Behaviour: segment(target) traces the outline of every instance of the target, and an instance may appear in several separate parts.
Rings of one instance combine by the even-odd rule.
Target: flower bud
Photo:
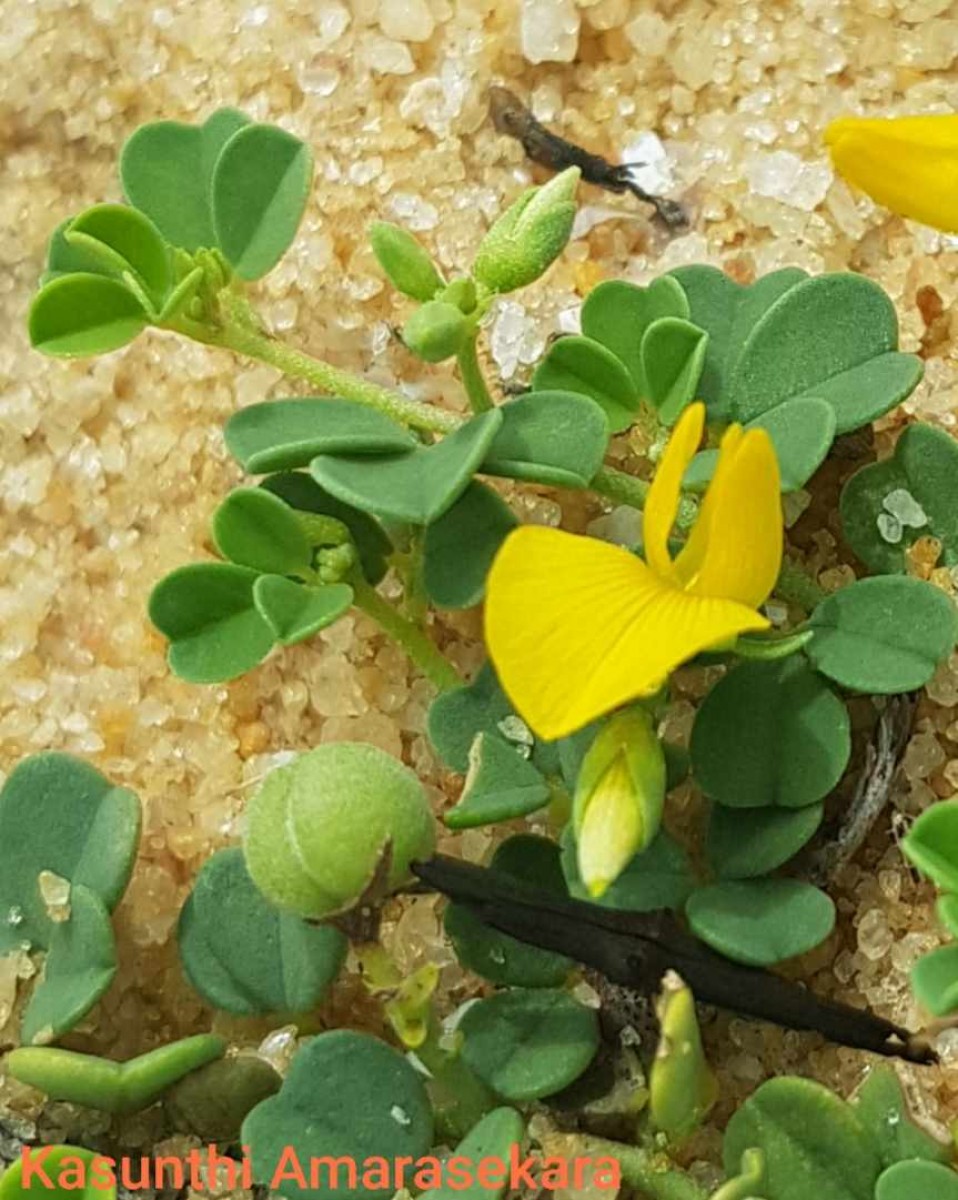
[[[247,868],[256,886],[273,904],[313,919],[324,918],[351,907],[361,899],[379,872],[387,890],[394,890],[410,878],[410,861],[431,855],[435,842],[434,821],[424,790],[415,775],[397,759],[370,744],[330,743],[300,755],[292,762],[271,772],[249,803],[244,848]]]
[[[479,247],[473,270],[476,279],[494,292],[506,293],[527,285],[542,275],[562,251],[570,237],[576,211],[574,197],[580,174],[579,168],[571,167],[543,186],[529,189],[494,223]]]
[[[369,232],[370,243],[377,260],[391,282],[401,293],[423,302],[431,300],[443,286],[443,280],[425,248],[407,231],[393,224],[381,221],[373,223]]]
[[[638,707],[616,715],[603,726],[584,757],[580,770],[574,799],[573,822],[577,844],[579,875],[592,896],[598,898],[607,890],[636,854],[649,845],[660,827],[666,787],[666,767],[664,754],[648,713]]]
[[[704,1055],[693,993],[673,970],[664,976],[656,1008],[660,1026],[660,1039],[649,1077],[650,1114],[654,1127],[674,1140],[687,1137],[701,1122],[716,1100],[718,1092],[717,1083]]]
[[[434,363],[441,362],[457,354],[467,335],[468,322],[459,308],[444,301],[434,300],[423,304],[407,321],[402,334],[405,345],[418,357],[427,362]]]

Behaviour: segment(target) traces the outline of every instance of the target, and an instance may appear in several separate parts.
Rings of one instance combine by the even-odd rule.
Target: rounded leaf
[[[455,609],[472,607],[480,602],[484,594],[486,575],[501,544],[518,522],[508,504],[492,489],[474,480],[454,504],[436,521],[427,527],[424,540],[423,580],[428,596],[437,607]]]
[[[0,794],[0,910],[8,915],[0,924],[0,956],[26,942],[45,949],[55,934],[62,941],[63,927],[52,922],[37,881],[44,870],[96,894],[109,911],[117,905],[128,883],[139,843],[141,816],[140,802],[134,792],[116,787],[89,764],[64,753],[48,752],[22,760],[11,772]]]
[[[875,1189],[874,1200],[945,1200],[958,1200],[958,1175],[953,1168],[941,1164],[924,1161],[902,1161],[891,1166],[880,1176]]]
[[[453,1158],[471,1164],[487,1162],[493,1164],[508,1163],[514,1147],[519,1147],[525,1131],[524,1119],[513,1108],[501,1107],[486,1113],[457,1146]],[[421,1200],[497,1200],[508,1187],[507,1171],[500,1172],[500,1181],[494,1187],[477,1179],[470,1187],[454,1186],[450,1182],[444,1186],[421,1193]]]
[[[274,267],[293,241],[306,205],[313,172],[312,157],[307,146],[294,136],[276,127],[262,124],[248,124],[227,140],[215,164],[210,191],[213,225],[218,246],[239,276],[246,281],[258,279]]]
[[[243,1122],[241,1142],[250,1147],[254,1181],[271,1186],[289,1200],[361,1200],[369,1193],[360,1183],[366,1159],[414,1161],[429,1151],[433,1137],[432,1115],[423,1079],[398,1052],[371,1037],[347,1030],[336,1030],[315,1036],[298,1050],[280,1092],[257,1105]],[[289,1163],[291,1150],[304,1165],[318,1153],[340,1161],[338,1179],[331,1179],[329,1169],[319,1172],[318,1187],[301,1187],[292,1175],[277,1180],[277,1169],[284,1160]]]
[[[845,687],[862,692],[892,694],[918,689],[930,680],[940,663],[954,650],[957,629],[955,604],[946,593],[926,582],[914,578],[885,576],[861,580],[832,594],[819,604],[808,622],[815,635],[803,650],[818,671]]]
[[[383,855],[387,855],[386,887],[394,889],[408,879],[410,861],[431,855],[435,841],[434,822],[428,801],[418,778],[397,759],[373,746],[359,743],[328,743],[298,756],[294,761],[271,772],[248,804],[245,844],[246,866],[256,886],[276,905],[317,919],[352,906],[362,895],[376,873]]]
[[[607,348],[589,337],[574,335],[561,338],[554,343],[534,373],[532,386],[536,392],[551,391],[581,394],[593,400],[605,413],[612,433],[620,432],[630,427],[639,408],[641,397],[634,381],[621,361]]]
[[[949,892],[958,892],[958,799],[934,804],[923,812],[912,825],[902,842],[901,847],[906,856],[930,879],[940,888]]]
[[[275,909],[258,890],[247,872],[241,848],[218,851],[205,863],[180,914],[178,930],[179,951],[187,978],[198,992],[217,1008],[243,1015],[275,1013],[298,1014],[317,1005],[342,966],[348,945],[343,934],[333,927],[309,925],[300,918]]]
[[[816,803],[831,791],[843,775],[851,749],[848,712],[842,702],[799,656],[771,662],[745,662],[728,673],[708,694],[697,715],[691,738],[691,754],[694,776],[708,795],[722,804],[735,808],[798,807]]]
[[[124,192],[131,204],[151,218],[164,237],[174,245],[190,251],[215,245],[208,199],[208,178],[204,169],[204,139],[201,127],[170,121],[159,121],[140,126],[124,144],[120,159],[120,174]]]
[[[595,1012],[578,1004],[567,992],[548,989],[523,990],[501,993],[473,1004],[464,1013],[458,1027],[463,1036],[462,1057],[469,1067],[501,1097],[518,1103],[531,1101],[558,1092],[579,1077],[590,1064],[599,1046],[598,1022]]]
[[[224,435],[228,450],[246,471],[255,474],[306,467],[317,454],[385,454],[414,448],[417,442],[403,427],[384,414],[352,401],[335,397],[308,397],[297,399],[279,399],[249,406],[232,415],[225,426]]]
[[[609,437],[608,422],[600,406],[584,395],[540,390],[504,404],[497,410],[502,416],[502,424],[483,461],[481,470],[485,473],[552,485],[578,488],[585,487],[602,465]]]
[[[86,248],[88,253],[105,255],[105,261],[118,275],[125,271],[132,271],[158,311],[172,284],[170,251],[152,221],[140,211],[127,205],[101,204],[84,211],[71,222],[64,235],[66,242]]]
[[[102,275],[80,273],[61,276],[44,285],[34,299],[29,313],[29,336],[33,347],[49,355],[65,357],[88,357],[118,349],[136,337],[148,324],[147,314],[137,297],[120,282]]]
[[[111,985],[117,970],[116,948],[109,914],[98,894],[83,885],[72,885],[69,896],[69,919],[53,923],[43,977],[36,987],[24,1013],[20,1034],[23,1045],[46,1045],[62,1036],[79,1023]]]
[[[346,584],[334,583],[316,587],[306,586],[279,575],[262,575],[254,582],[253,595],[256,608],[269,624],[277,640],[284,645],[293,645],[307,639],[334,622],[351,608],[355,599],[353,589]]]
[[[676,317],[663,317],[651,324],[642,337],[641,352],[648,399],[656,410],[661,423],[670,426],[675,423],[683,410],[695,397],[704,364],[708,340],[708,334],[689,321]]]
[[[581,312],[582,333],[611,351],[627,369],[640,395],[647,395],[647,384],[642,362],[641,345],[645,331],[653,322],[664,317],[689,318],[689,306],[683,289],[674,278],[665,274],[644,288],[619,279],[604,281],[590,291],[583,304]]]
[[[243,488],[232,491],[215,512],[211,527],[214,544],[221,554],[235,563],[261,572],[281,575],[303,573],[311,568],[312,548],[302,524],[293,510],[278,497],[267,491],[257,488]]]
[[[149,601],[149,615],[152,622],[171,642],[168,656],[171,668],[179,677],[193,683],[214,683],[236,678],[258,665],[273,647],[275,639],[272,628],[256,609],[252,592],[259,573],[246,567],[220,563],[204,563],[185,566],[168,575],[154,588]]]
[[[775,807],[736,809],[717,804],[711,810],[706,842],[709,860],[718,877],[726,879],[754,878],[771,872],[791,859],[808,841],[820,826],[824,813],[824,805],[820,803],[793,809]]]
[[[767,1179],[763,1189],[770,1200],[809,1200],[814,1197],[830,1200],[874,1200],[874,1189],[882,1166],[877,1152],[851,1107],[817,1082],[793,1077],[782,1077],[765,1082],[734,1114],[724,1134],[723,1157],[727,1174],[737,1171],[744,1153],[752,1147],[764,1151]]]
[[[238,1139],[242,1122],[254,1106],[279,1091],[282,1081],[281,1075],[266,1061],[253,1052],[242,1052],[227,1058],[221,1059],[189,1074],[173,1087],[164,1099],[164,1112],[178,1131],[194,1134],[206,1142],[235,1143]]]
[[[732,960],[754,966],[768,966],[800,955],[816,947],[829,936],[835,924],[835,906],[825,893],[804,882],[788,879],[764,879],[713,884],[694,891],[686,904],[686,914],[693,932],[710,946]]]
[[[921,957],[911,970],[911,985],[917,999],[926,1010],[936,1017],[951,1016],[958,1008],[958,944],[950,944]]]

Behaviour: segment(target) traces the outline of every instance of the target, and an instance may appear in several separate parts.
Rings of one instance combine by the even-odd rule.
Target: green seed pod
[[[369,237],[372,249],[380,265],[394,286],[402,293],[423,302],[431,300],[443,286],[443,280],[425,248],[407,231],[391,223],[379,221],[370,226]]]
[[[571,235],[576,209],[574,198],[580,175],[579,167],[570,167],[541,187],[529,189],[493,224],[480,245],[473,268],[474,277],[493,292],[506,293],[528,285],[542,275],[563,250]]]
[[[418,357],[427,362],[434,363],[441,362],[457,354],[467,335],[468,322],[459,308],[445,301],[433,300],[422,305],[407,321],[402,334],[405,345]]]
[[[651,717],[644,709],[634,708],[616,715],[602,727],[583,759],[576,786],[573,810],[573,826],[576,838],[580,877],[594,897],[599,898],[625,868],[635,855],[650,844],[660,827],[666,788],[666,765],[663,749],[654,731]]]
[[[716,1100],[718,1092],[717,1082],[704,1055],[692,992],[673,970],[665,974],[656,1007],[660,1025],[660,1040],[649,1076],[650,1114],[654,1126],[673,1140],[683,1139],[697,1128]]]
[[[384,887],[392,891],[408,880],[411,860],[431,855],[435,842],[434,822],[426,796],[416,776],[395,758],[374,746],[355,743],[330,743],[300,755],[293,762],[270,773],[249,804],[244,849],[247,868],[256,886],[277,906],[317,920],[353,907],[370,885],[385,854],[389,857]]]

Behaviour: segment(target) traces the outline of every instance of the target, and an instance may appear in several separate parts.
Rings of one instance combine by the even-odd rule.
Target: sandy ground
[[[820,141],[825,121],[842,112],[934,112],[958,107],[958,7],[941,0],[807,0],[802,4],[645,0],[294,0],[149,3],[145,0],[4,0],[0,5],[0,332],[0,768],[47,747],[74,751],[141,795],[147,812],[140,861],[117,920],[122,966],[116,986],[70,1043],[126,1056],[211,1020],[181,978],[170,934],[192,875],[211,849],[235,838],[249,786],[290,751],[341,738],[373,741],[419,768],[440,805],[448,786],[421,735],[430,690],[363,617],[347,618],[309,645],[282,652],[238,684],[204,689],[174,680],[144,610],[149,587],[176,565],[209,556],[208,516],[239,474],[225,454],[220,426],[238,405],[303,390],[269,369],[156,332],[94,362],[49,362],[29,350],[23,324],[49,235],[60,220],[94,202],[120,198],[115,165],[121,142],[141,123],[159,118],[198,120],[225,104],[286,127],[313,145],[317,166],[314,190],[297,244],[254,294],[270,326],[297,345],[416,395],[463,407],[461,389],[445,368],[422,368],[390,336],[405,307],[385,285],[363,238],[368,221],[382,215],[414,230],[449,270],[464,266],[492,216],[533,178],[520,150],[486,121],[484,88],[504,81],[557,129],[610,157],[653,159],[646,182],[688,202],[693,228],[670,243],[635,201],[584,188],[575,242],[545,283],[504,303],[489,327],[490,373],[505,384],[519,382],[553,330],[570,328],[583,293],[604,276],[645,281],[679,262],[714,261],[742,280],[789,263],[817,272],[853,267],[881,281],[899,307],[904,349],[934,346],[925,382],[908,407],[950,429],[957,400],[951,308],[958,285],[958,242],[889,216],[833,178]],[[936,942],[928,892],[906,873],[885,821],[840,885],[841,929],[807,967],[819,988],[913,1022],[906,968]],[[848,1092],[864,1070],[863,1056],[725,1017],[709,1026],[727,1100],[782,1069],[811,1074]],[[956,789],[958,666],[941,672],[923,703],[897,804],[906,817]],[[424,899],[403,914],[393,940],[406,964],[440,952],[451,999],[468,987],[438,942],[434,904]],[[800,523],[802,549],[829,587],[848,577],[835,552],[835,517],[819,504]],[[924,1111],[942,1122],[957,1115],[958,1068],[904,1075]],[[546,491],[515,501],[523,517],[581,529],[602,510]],[[475,614],[443,620],[436,633],[466,671],[481,660]],[[327,1019],[377,1022],[348,979],[337,988]],[[702,681],[692,673],[679,692],[674,725],[686,730]],[[918,303],[920,289],[935,288],[945,311],[929,337]],[[217,1027],[258,1039],[267,1027],[217,1021]],[[0,978],[0,1010],[10,999],[15,980]],[[471,834],[466,852],[482,854],[486,835]],[[867,702],[854,711],[860,729],[873,718]]]

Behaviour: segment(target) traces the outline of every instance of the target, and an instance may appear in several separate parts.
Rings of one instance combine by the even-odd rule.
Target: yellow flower
[[[830,123],[825,132],[825,139],[836,171],[879,203],[899,214],[947,232],[958,232],[958,115],[943,115],[891,118],[840,118]]]
[[[705,411],[701,403],[686,409],[673,432],[648,495],[644,515],[645,563],[622,547],[548,528],[527,525],[509,535],[494,561],[488,580],[485,620],[486,643],[503,687],[521,716],[538,735],[549,740],[564,736],[628,701],[657,692],[673,669],[702,651],[729,643],[740,633],[768,628],[768,620],[755,610],[769,596],[778,575],[782,550],[782,520],[778,463],[767,433],[732,425],[723,436],[717,468],[688,541],[673,562],[667,545],[679,504],[683,476],[702,439]]]

